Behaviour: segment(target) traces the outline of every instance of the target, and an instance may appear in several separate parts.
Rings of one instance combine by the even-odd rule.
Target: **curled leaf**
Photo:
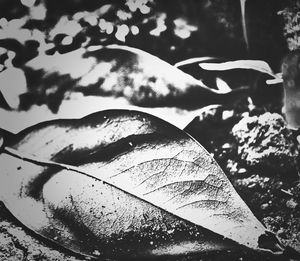
[[[245,246],[257,250],[264,246],[274,251],[277,240],[255,217],[239,196],[221,169],[205,149],[185,132],[160,119],[145,113],[122,110],[110,110],[96,113],[77,120],[57,120],[41,123],[27,129],[16,135],[4,135],[5,143],[0,158],[0,197],[10,212],[25,225],[40,235],[75,252],[94,257],[111,258],[148,257],[170,255],[184,255],[211,251],[239,249]]]
[[[191,58],[175,63],[174,66],[178,68],[184,66],[196,63],[208,62],[209,60],[209,62],[214,61],[220,59],[216,57],[205,56],[203,57],[197,57]]]
[[[275,74],[273,72],[269,65],[265,62],[260,60],[238,60],[236,61],[231,61],[220,63],[200,63],[199,66],[203,69],[208,70],[221,71],[235,69],[250,69],[258,71],[269,75],[276,79],[279,77]]]
[[[276,73],[276,75],[277,77],[273,79],[270,79],[266,80],[266,82],[268,85],[272,85],[276,84],[281,83],[283,82],[282,75],[282,73]]]

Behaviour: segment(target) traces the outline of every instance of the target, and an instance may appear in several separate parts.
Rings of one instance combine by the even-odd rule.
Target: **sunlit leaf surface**
[[[42,123],[29,128],[16,135],[4,135],[4,148],[0,156],[1,199],[12,214],[33,231],[73,251],[89,256],[110,258],[192,254],[211,251],[235,249],[244,246],[254,249],[259,249],[262,237],[268,238],[264,227],[254,216],[239,196],[221,169],[205,149],[186,133],[158,118],[141,112],[121,110],[112,110],[99,112],[78,120],[58,120]],[[273,245],[271,236],[269,245]]]

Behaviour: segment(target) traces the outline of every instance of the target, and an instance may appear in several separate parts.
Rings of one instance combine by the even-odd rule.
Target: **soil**
[[[257,107],[247,108],[245,104],[233,110],[227,110],[223,107],[196,118],[184,129],[191,134],[211,153],[222,168],[240,195],[258,219],[270,230],[275,233],[284,244],[300,251],[300,198],[299,155],[299,144],[297,138],[297,132],[286,129],[286,122],[276,106],[271,104],[269,108]],[[249,256],[242,260],[253,260]]]

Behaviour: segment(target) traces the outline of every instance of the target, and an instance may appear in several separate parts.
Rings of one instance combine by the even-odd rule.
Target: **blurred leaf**
[[[173,66],[178,67],[189,65],[191,64],[205,62],[210,61],[214,61],[220,58],[214,57],[204,56],[206,57],[196,57],[188,59],[178,62]]]
[[[32,60],[26,64],[25,70],[32,71],[31,75],[38,75],[34,72],[41,72],[29,87],[34,92],[38,89],[40,95],[46,104],[48,103],[48,96],[46,90],[54,86],[59,91],[75,91],[84,93],[86,95],[98,95],[123,96],[131,103],[135,105],[149,107],[177,107],[191,110],[200,108],[212,104],[233,104],[248,95],[248,89],[242,89],[230,91],[225,94],[218,90],[214,90],[204,85],[202,81],[196,79],[157,57],[139,49],[126,46],[116,45],[110,45],[105,47],[101,46],[91,46],[87,48],[81,48],[65,54],[42,55]],[[66,77],[71,83],[66,88],[65,81]],[[55,81],[47,79],[55,75]],[[56,113],[58,108],[50,108]],[[73,66],[78,63],[82,66]],[[59,86],[61,82],[64,86]]]
[[[13,109],[18,109],[20,102],[20,95],[26,93],[27,91],[27,85],[25,76],[23,70],[22,70],[18,68],[10,67],[12,68],[8,68],[0,73],[0,91],[2,94],[9,107]]]
[[[203,69],[207,70],[220,71],[236,69],[248,69],[255,70],[260,72],[265,73],[273,77],[274,78],[278,78],[276,74],[274,74],[272,70],[268,64],[266,62],[258,60],[239,60],[235,61],[231,61],[222,63],[200,63],[199,66]]]
[[[183,39],[186,39],[190,37],[192,32],[197,31],[198,29],[198,27],[194,25],[188,24],[188,23],[185,19],[181,18],[178,18],[173,21],[175,25],[174,32],[175,35]]]
[[[222,80],[221,78],[217,77],[216,80],[216,84],[218,88],[219,91],[223,93],[228,93],[232,91],[232,90],[226,82],[227,81]]]
[[[79,93],[72,93],[68,99],[63,100],[57,113],[53,113],[46,105],[37,106],[35,105],[25,111],[9,111],[0,108],[1,127],[13,133],[17,133],[26,128],[41,122],[49,120],[64,118],[72,119],[86,116],[87,115],[98,111],[110,109],[126,109],[142,111],[156,116],[167,121],[181,129],[183,129],[192,119],[200,114],[209,107],[219,105],[213,105],[192,111],[188,110],[179,109],[175,107],[158,107],[154,108],[144,107],[140,107],[132,105],[123,97],[117,97],[85,96]],[[75,110],[73,108],[81,108]]]
[[[277,77],[273,79],[270,79],[266,80],[266,82],[269,86],[270,85],[281,83],[283,82],[282,75],[282,73],[276,73],[276,75]]]

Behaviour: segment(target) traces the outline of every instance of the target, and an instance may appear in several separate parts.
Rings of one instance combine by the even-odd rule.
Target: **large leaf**
[[[275,250],[276,239],[254,216],[239,196],[221,169],[205,149],[186,133],[158,118],[141,112],[121,110],[110,110],[96,113],[78,120],[58,120],[41,123],[14,135],[3,133],[4,143],[0,157],[0,183],[1,199],[14,216],[35,232],[73,251],[86,255],[104,258],[134,257],[189,254],[220,250],[237,249],[243,246],[256,250],[263,246]]]
[[[201,108],[201,107],[212,104],[231,104],[250,94],[244,89],[226,94],[220,93],[216,90],[209,88],[201,81],[182,71],[157,57],[139,49],[126,46],[114,45],[108,46],[91,46],[87,48],[81,48],[65,54],[41,55],[28,62],[24,68],[28,82],[28,88],[32,94],[37,98],[39,103],[46,103],[55,113],[59,108],[60,102],[64,98],[64,94],[68,91],[82,92],[86,95],[107,95],[120,97],[125,97],[131,104],[148,107],[169,106],[174,106],[189,109]],[[30,99],[26,102],[33,102]],[[81,66],[73,66],[77,64]]]

